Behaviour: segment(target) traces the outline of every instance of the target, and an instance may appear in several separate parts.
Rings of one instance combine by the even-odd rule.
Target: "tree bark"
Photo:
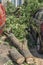
[[[23,47],[22,46],[23,52],[21,49],[21,52],[25,58],[27,63],[29,64],[33,64],[33,57],[29,49],[28,48],[27,42],[28,41],[24,40]]]
[[[24,62],[25,58],[18,52],[16,48],[14,48],[9,51],[10,55],[13,60],[14,61],[18,63],[18,64],[22,64]]]
[[[23,42],[25,43],[21,43],[12,33],[9,34],[5,33],[9,39],[13,42],[13,45],[19,49],[21,53],[25,58],[27,63],[33,63],[33,57],[29,49],[28,50],[27,41]],[[31,61],[30,62],[30,60],[31,60]]]

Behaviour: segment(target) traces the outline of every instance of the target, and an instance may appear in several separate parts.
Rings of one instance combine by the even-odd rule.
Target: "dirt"
[[[0,44],[0,65],[4,65],[2,64],[10,59],[7,58],[9,54],[10,46],[5,44]],[[36,49],[37,48],[32,48],[31,50],[30,48],[30,52],[33,56],[34,61],[32,61],[36,64],[34,65],[43,65],[43,54],[39,54]],[[2,60],[2,58],[3,58],[3,59]]]
[[[5,56],[9,54],[8,51],[10,50],[10,46],[8,45],[0,44],[0,55]]]
[[[31,50],[30,51],[33,56],[34,61],[32,61],[36,64],[34,65],[43,65],[43,53],[42,55],[37,52],[36,49],[37,48],[34,48]],[[3,58],[4,57],[8,56],[9,53],[7,52],[10,50],[10,46],[8,45],[0,44],[0,54]],[[2,63],[2,62],[1,61],[1,63]]]
[[[36,49],[37,48],[34,48],[29,51],[32,53],[34,59],[35,65],[43,65],[43,54],[39,54]]]
[[[0,65],[2,65],[8,61],[9,60],[8,56],[9,54],[10,46],[5,44],[0,44]]]

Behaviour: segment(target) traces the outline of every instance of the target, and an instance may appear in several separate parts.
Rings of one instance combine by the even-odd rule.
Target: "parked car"
[[[37,41],[36,39],[37,43],[37,47],[36,47],[38,52],[41,53],[43,53],[43,8],[40,9],[35,13],[34,18],[35,22],[37,23],[38,27],[39,30],[37,36],[36,34],[37,37]]]

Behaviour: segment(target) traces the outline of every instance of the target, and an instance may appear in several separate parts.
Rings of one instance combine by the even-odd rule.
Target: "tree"
[[[43,0],[37,0],[40,2],[38,3],[42,3],[43,1]]]

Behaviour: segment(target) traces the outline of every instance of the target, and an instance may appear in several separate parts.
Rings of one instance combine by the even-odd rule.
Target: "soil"
[[[35,65],[43,65],[43,54],[39,54],[36,49],[37,48],[32,48],[34,49],[30,49],[30,51],[32,54],[34,59]]]
[[[0,44],[0,65],[4,65],[2,64],[9,60],[8,58],[9,52],[10,48],[11,49],[9,45],[4,44]],[[37,48],[33,48],[29,50],[31,51],[30,52],[33,56],[34,61],[32,61],[36,64],[34,65],[43,65],[43,54],[39,54],[36,49]]]
[[[10,46],[9,45],[1,44],[0,45],[0,65],[2,65],[8,61],[9,59],[8,58],[8,54],[10,53],[8,53],[10,49]]]
[[[5,56],[6,56],[10,53],[7,52],[10,50],[10,46],[8,45],[0,44],[0,55]]]

